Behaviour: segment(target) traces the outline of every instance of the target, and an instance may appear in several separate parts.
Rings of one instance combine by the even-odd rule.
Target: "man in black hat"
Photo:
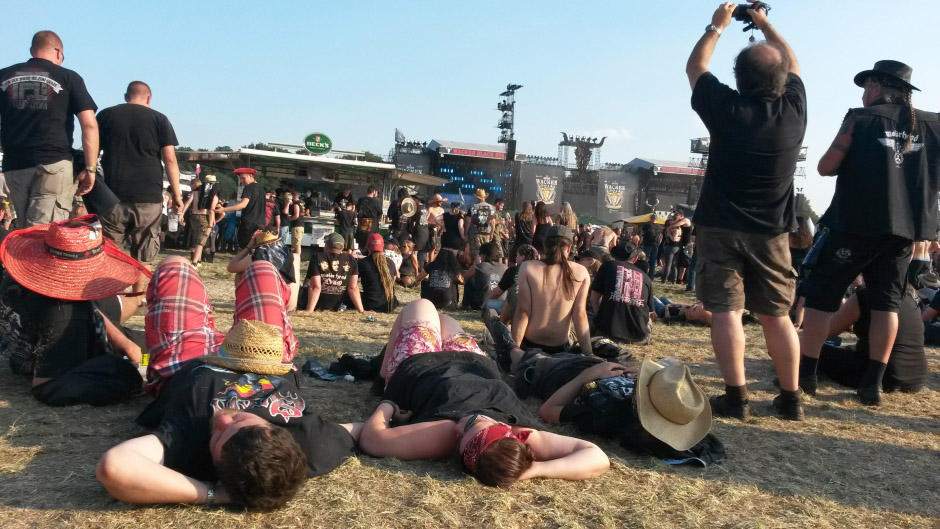
[[[788,233],[796,228],[794,205],[794,172],[806,129],[806,96],[795,54],[768,20],[762,8],[747,10],[755,25],[767,40],[747,47],[736,56],[734,69],[737,91],[723,84],[707,68],[720,34],[729,24],[736,5],[728,2],[718,7],[687,62],[687,74],[693,90],[692,105],[710,132],[710,154],[700,198],[693,220],[696,227],[697,260],[696,291],[705,308],[713,313],[712,343],[726,386],[725,394],[710,401],[715,415],[745,419],[750,415],[744,365],[745,339],[741,318],[745,307],[758,315],[768,348],[780,380],[781,395],[773,400],[774,411],[787,420],[803,420],[803,411],[798,386],[799,341],[788,315],[794,297],[795,281],[789,248]]]
[[[829,230],[819,247],[818,262],[805,283],[806,301],[801,347],[800,384],[804,391],[813,394],[816,389],[816,368],[822,345],[827,336],[831,313],[838,311],[844,290],[859,273],[863,275],[868,292],[871,314],[869,338],[869,365],[858,390],[858,398],[865,405],[879,405],[882,397],[882,380],[898,328],[898,313],[905,287],[908,264],[911,260],[913,241],[933,238],[937,231],[937,197],[940,185],[940,119],[936,114],[916,110],[912,105],[911,67],[897,61],[883,60],[855,76],[854,83],[864,89],[862,97],[863,107],[849,110],[837,136],[818,164],[819,175],[837,177],[835,195],[821,222]]]
[[[591,286],[590,301],[594,314],[595,333],[623,342],[644,344],[649,342],[651,327],[650,312],[653,306],[652,299],[652,279],[634,264],[639,251],[631,241],[624,240],[611,250],[612,259],[603,263],[595,276]]]

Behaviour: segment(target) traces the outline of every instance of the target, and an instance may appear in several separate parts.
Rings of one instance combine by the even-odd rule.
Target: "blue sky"
[[[555,156],[561,131],[609,137],[602,151],[603,162],[627,162],[636,157],[688,160],[689,139],[707,134],[689,105],[690,90],[684,71],[685,61],[719,3],[698,1],[642,2],[579,2],[531,1],[501,2],[166,2],[44,2],[42,11],[24,3],[7,4],[0,19],[0,66],[28,59],[29,40],[36,30],[53,29],[65,40],[66,66],[81,73],[100,108],[120,103],[128,81],[142,79],[154,89],[153,107],[170,117],[182,145],[194,147],[238,146],[257,141],[300,143],[305,134],[316,130],[330,134],[337,148],[388,153],[396,126],[411,139],[495,143],[498,93],[510,82],[524,85],[517,95],[516,135],[521,153]],[[797,53],[807,90],[809,112],[807,178],[798,180],[819,214],[829,202],[835,180],[818,177],[814,166],[834,136],[848,107],[860,106],[861,90],[852,84],[852,76],[880,59],[899,59],[914,67],[915,106],[940,111],[940,73],[935,48],[940,2],[813,2],[777,0],[769,17]],[[748,41],[735,21],[720,39],[710,70],[732,85],[732,58]]]

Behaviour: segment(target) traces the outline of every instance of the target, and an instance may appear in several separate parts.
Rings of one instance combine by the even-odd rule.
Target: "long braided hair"
[[[387,308],[389,312],[394,308],[395,290],[395,283],[390,273],[384,252],[380,251],[373,251],[371,256],[379,273],[380,279],[384,289],[386,298]]]
[[[881,86],[881,94],[885,102],[906,105],[909,115],[909,126],[907,132],[907,137],[904,150],[904,154],[910,153],[914,140],[914,135],[916,124],[916,111],[912,103],[912,91],[909,87],[890,78],[878,76],[871,76],[868,80]]]

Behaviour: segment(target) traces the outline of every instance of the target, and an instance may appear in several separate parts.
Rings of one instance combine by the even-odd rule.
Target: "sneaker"
[[[748,401],[732,402],[726,394],[710,397],[709,401],[711,406],[712,412],[714,416],[732,418],[738,419],[744,421],[749,420],[749,405]]]
[[[773,399],[773,409],[780,417],[786,420],[797,421],[804,421],[804,412],[802,406],[801,399],[786,398],[782,395],[779,395]]]
[[[860,387],[857,392],[858,398],[863,405],[870,406],[881,406],[883,393],[881,387],[876,386],[874,387]]]

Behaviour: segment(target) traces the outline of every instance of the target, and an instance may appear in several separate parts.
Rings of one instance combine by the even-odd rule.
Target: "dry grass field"
[[[940,527],[940,349],[928,349],[931,373],[927,390],[917,394],[889,394],[880,408],[865,408],[853,400],[854,392],[823,381],[817,398],[806,398],[806,423],[788,423],[770,414],[773,372],[758,325],[748,325],[747,371],[752,397],[752,418],[746,423],[717,419],[712,430],[727,444],[725,463],[707,468],[669,467],[653,459],[632,455],[612,442],[594,438],[609,454],[613,465],[605,475],[585,482],[537,481],[519,483],[507,491],[483,487],[463,472],[457,460],[410,462],[362,456],[350,459],[330,475],[310,479],[287,508],[264,515],[224,509],[205,509],[189,506],[139,507],[113,501],[93,477],[96,461],[108,447],[145,432],[132,421],[148,400],[144,396],[118,406],[49,408],[32,399],[26,381],[13,376],[4,358],[0,368],[0,527],[88,527],[119,528],[172,527],[583,527]],[[367,322],[354,312],[294,316],[293,323],[302,347],[297,362],[318,357],[325,365],[344,353],[377,355],[395,315],[377,315],[378,323]],[[707,327],[659,325],[655,328],[653,345],[631,347],[636,359],[672,357],[691,364],[694,376],[710,395],[723,389],[710,347]],[[364,420],[379,402],[369,394],[370,382],[323,382],[310,379],[302,390],[309,407],[335,421]],[[224,272],[225,255],[217,263],[205,266],[201,272],[213,295],[219,330],[230,326],[234,300],[231,276]],[[467,329],[479,335],[483,328],[476,313],[456,313]],[[677,287],[663,289],[674,301],[691,299]],[[403,302],[416,298],[414,291],[399,293]],[[143,316],[137,315],[130,324],[142,328]],[[573,428],[546,428],[574,435]],[[539,403],[529,400],[534,412]]]

